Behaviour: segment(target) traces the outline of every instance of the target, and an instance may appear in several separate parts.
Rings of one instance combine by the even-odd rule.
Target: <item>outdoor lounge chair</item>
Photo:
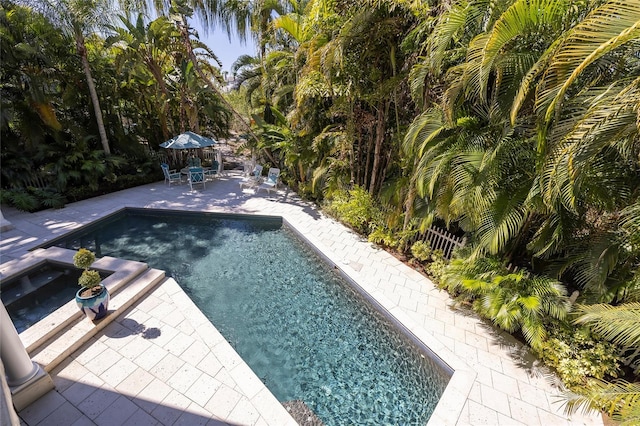
[[[177,183],[181,184],[182,182],[182,177],[180,172],[176,170],[169,170],[169,168],[168,164],[162,162],[161,166],[163,173],[165,177],[165,183],[167,183],[171,186],[171,183]]]
[[[240,183],[240,187],[242,188],[246,187],[251,188],[258,186],[262,180],[261,176],[263,168],[263,166],[259,165],[255,165],[252,173],[247,178],[243,179]]]
[[[212,167],[204,171],[205,177],[207,178],[211,178],[212,180],[219,175],[219,165],[218,161],[214,160],[212,163]]]
[[[204,190],[205,186],[205,176],[204,171],[202,167],[190,167],[188,173],[188,180],[191,190],[193,190],[193,186],[197,184],[202,184]]]
[[[243,176],[247,177],[253,174],[255,171],[256,162],[253,160],[245,160],[243,163]]]
[[[267,179],[260,184],[255,191],[257,192],[261,189],[265,189],[269,194],[273,189],[273,191],[277,190],[280,172],[280,168],[270,168],[268,174]]]

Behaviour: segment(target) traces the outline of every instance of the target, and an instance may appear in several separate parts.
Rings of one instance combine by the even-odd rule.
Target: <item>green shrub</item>
[[[456,299],[470,302],[476,312],[492,321],[497,326],[511,333],[521,331],[527,342],[535,349],[546,339],[546,328],[545,321],[549,318],[564,320],[570,307],[565,286],[561,283],[548,277],[533,275],[525,271],[513,272],[506,268],[500,259],[493,257],[484,257],[475,259],[453,259],[446,268],[439,284],[453,293]]]
[[[448,263],[444,258],[443,250],[435,250],[430,254],[431,262],[427,263],[425,267],[428,274],[432,277],[438,282],[441,280],[446,268]]]
[[[78,284],[82,287],[87,288],[91,288],[97,286],[101,283],[101,278],[98,271],[94,270],[88,270],[95,260],[95,254],[89,250],[84,248],[80,248],[73,258],[74,267],[75,266],[84,270],[78,280]]]
[[[587,385],[588,378],[602,379],[606,377],[617,377],[620,369],[619,349],[614,345],[608,342],[594,338],[586,326],[578,328],[555,322],[548,330],[549,336],[537,350],[538,356],[550,367],[556,370],[558,374],[568,388],[575,389]]]
[[[10,190],[3,190],[3,200],[7,200],[9,204],[15,207],[19,210],[29,212],[33,212],[38,210],[42,208],[40,203],[37,197],[32,193],[27,190],[23,189],[14,189]]]
[[[71,201],[78,201],[90,198],[97,195],[96,191],[87,186],[79,186],[70,188],[66,189],[66,194]]]
[[[382,225],[382,212],[369,192],[361,187],[357,186],[353,189],[348,191],[340,191],[335,193],[327,208],[328,212],[335,215],[338,219],[350,226],[361,234],[368,235],[370,231]]]
[[[2,202],[13,206],[22,211],[33,212],[47,208],[60,208],[64,207],[66,200],[64,196],[52,189],[41,189],[33,187],[10,189],[2,190],[2,194],[1,198]]]
[[[430,243],[427,241],[421,241],[421,240],[414,243],[411,247],[411,253],[413,257],[422,262],[427,262],[425,261],[431,260],[432,251]]]
[[[394,248],[398,246],[399,242],[392,232],[386,228],[382,227],[377,227],[368,237],[368,241],[387,247]]]
[[[73,258],[74,265],[78,268],[86,270],[92,265],[95,260],[95,256],[94,253],[87,249],[81,247],[76,253]]]
[[[101,278],[98,271],[94,270],[85,270],[81,275],[78,280],[79,286],[87,288],[91,288],[96,286],[101,283]]]
[[[49,189],[34,189],[34,195],[39,199],[39,203],[43,206],[47,208],[62,208],[65,206],[66,198],[61,194],[53,190]]]

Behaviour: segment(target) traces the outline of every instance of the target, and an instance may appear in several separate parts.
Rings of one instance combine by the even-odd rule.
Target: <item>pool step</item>
[[[282,404],[291,415],[298,424],[300,426],[323,426],[321,419],[312,411],[310,407],[306,405],[304,401],[300,400],[292,400],[283,402]]]
[[[166,279],[164,270],[149,269],[126,285],[120,287],[111,297],[109,305],[109,312],[106,317],[94,322],[84,317],[74,323],[72,323],[51,337],[42,344],[28,351],[33,360],[42,366],[45,371],[49,372],[67,358],[83,344],[100,331],[143,296],[147,294],[149,290]]]
[[[58,333],[65,329],[71,324],[80,320],[83,316],[73,299],[20,334],[20,338],[28,353],[30,353],[42,345],[53,335]],[[106,256],[97,260],[91,267],[110,272],[109,276],[102,281],[112,295],[116,294],[120,289],[150,269],[146,263],[114,258]],[[16,261],[12,267],[4,269],[4,273],[11,272],[16,274],[21,271],[45,262],[53,262],[59,264],[68,264],[73,265],[73,257],[76,251],[55,247],[51,247],[47,249],[40,249]]]

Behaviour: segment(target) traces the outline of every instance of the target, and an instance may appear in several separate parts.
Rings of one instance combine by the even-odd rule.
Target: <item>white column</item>
[[[9,221],[5,218],[4,217],[1,210],[0,211],[0,232],[8,231],[9,230],[14,228],[14,227],[10,221]]]
[[[21,341],[16,329],[4,305],[0,303],[2,306],[0,310],[0,357],[5,367],[8,385],[12,387],[19,386],[25,383],[34,377],[39,372],[39,366],[31,360]]]
[[[224,169],[222,152],[219,150],[217,150],[216,153],[216,161],[218,161],[218,167],[217,174],[220,175],[221,175]]]

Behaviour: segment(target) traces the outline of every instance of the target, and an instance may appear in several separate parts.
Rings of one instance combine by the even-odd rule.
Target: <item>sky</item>
[[[232,34],[231,42],[225,31],[218,27],[214,30],[210,30],[206,36],[198,17],[194,17],[188,21],[190,25],[196,30],[201,41],[205,43],[216,55],[222,63],[222,71],[230,71],[232,65],[238,57],[247,54],[253,56],[256,54],[256,47],[254,41],[249,37],[243,44]]]

